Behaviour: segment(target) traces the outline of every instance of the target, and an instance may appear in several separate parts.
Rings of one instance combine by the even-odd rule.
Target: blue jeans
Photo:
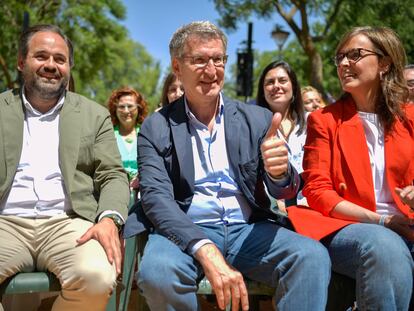
[[[408,310],[413,284],[413,260],[406,244],[400,236],[391,230],[375,224],[359,224],[348,225],[329,238],[322,241],[328,249],[331,259],[333,271],[356,279],[356,296],[359,310],[384,310],[388,311],[397,310]]]
[[[278,310],[325,310],[331,267],[328,253],[321,243],[299,235],[287,229],[266,221],[252,224],[216,225],[207,224],[199,226],[222,252],[228,263],[237,269],[247,278],[264,283],[275,288],[276,305]],[[156,233],[151,233],[149,237],[139,269],[138,276],[138,285],[151,309],[157,311],[166,310],[193,311],[198,309],[196,294],[197,288],[197,282],[202,276],[202,269],[198,263],[193,257],[182,251],[173,243],[166,238]]]

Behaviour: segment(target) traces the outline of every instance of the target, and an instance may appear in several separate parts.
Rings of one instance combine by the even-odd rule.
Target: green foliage
[[[404,45],[409,63],[414,63],[414,6],[412,1],[400,0],[346,0],[343,5],[342,10],[327,40],[330,49],[334,51],[336,44],[339,40],[340,36],[352,27],[359,26],[386,26],[391,28],[398,33]]]
[[[4,59],[4,66],[0,68],[0,91],[16,85],[17,73],[16,69],[17,43],[23,22],[23,13],[28,12],[30,16],[30,25],[41,23],[52,23],[58,25],[73,42],[75,51],[75,66],[72,70],[75,82],[76,91],[100,103],[105,104],[113,89],[126,85],[134,87],[155,107],[158,102],[157,85],[160,74],[160,64],[150,56],[142,45],[129,39],[127,29],[118,22],[125,18],[126,11],[124,6],[120,0],[34,0],[30,1],[9,0],[1,5],[3,11],[0,15],[0,22],[3,28],[0,34],[0,67]]]
[[[270,21],[272,17],[277,16],[276,4],[280,4],[287,13],[295,4],[299,7],[303,6],[305,15],[309,23],[309,31],[318,53],[322,56],[323,68],[323,77],[322,84],[326,91],[336,97],[342,93],[338,81],[335,67],[332,61],[336,46],[341,36],[352,27],[369,25],[376,26],[386,26],[395,30],[399,35],[405,47],[409,64],[414,62],[414,6],[407,0],[313,0],[309,1],[301,0],[286,0],[282,1],[274,0],[212,0],[221,17],[220,25],[230,30],[238,28],[238,23],[250,20],[252,15],[264,18]],[[309,62],[310,58],[304,51],[304,38],[306,34],[302,22],[301,28],[293,41],[284,49],[284,59],[292,65],[302,85],[310,84],[311,78]],[[272,60],[276,59],[277,55],[271,52],[255,53],[255,79],[259,78],[261,69]],[[339,11],[326,32],[326,25],[330,22],[329,17],[334,11],[334,4],[339,1]],[[229,79],[226,84],[226,89],[231,89]]]

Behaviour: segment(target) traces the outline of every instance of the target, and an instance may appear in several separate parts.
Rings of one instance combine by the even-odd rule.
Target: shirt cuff
[[[190,251],[190,255],[192,255],[193,256],[198,250],[199,249],[206,244],[215,244],[209,239],[203,239],[196,241],[193,245],[189,247]]]
[[[118,216],[119,216],[122,221],[122,224],[125,224],[125,221],[121,214],[119,212],[112,210],[108,210],[104,211],[100,214],[98,218],[98,222],[104,217],[108,215],[112,215],[114,214]]]
[[[288,169],[284,175],[283,175],[279,178],[274,178],[269,174],[266,172],[267,177],[271,180],[273,184],[279,187],[286,187],[290,182],[290,171],[288,167]]]

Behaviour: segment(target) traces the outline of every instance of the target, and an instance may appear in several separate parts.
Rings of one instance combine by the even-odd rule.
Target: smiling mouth
[[[59,77],[55,76],[47,76],[41,75],[40,78],[42,78],[44,80],[48,81],[57,80],[55,81],[59,80]]]
[[[342,75],[342,79],[353,78],[355,78],[356,75],[351,73],[346,73]]]
[[[211,85],[215,83],[217,81],[213,80],[215,81],[201,81],[201,84],[206,85]]]
[[[284,93],[275,93],[270,95],[273,97],[279,97],[284,95]]]

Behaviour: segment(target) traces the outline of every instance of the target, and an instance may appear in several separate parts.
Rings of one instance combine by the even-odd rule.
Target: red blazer
[[[357,113],[354,101],[349,97],[325,108],[311,113],[308,118],[307,137],[304,154],[303,165],[304,170],[303,175],[305,182],[303,193],[307,198],[310,209],[295,207],[289,208],[289,216],[297,232],[316,239],[320,239],[353,222],[330,217],[330,213],[339,202],[347,200],[370,210],[376,211],[375,197],[368,151],[364,129]],[[414,219],[414,214],[407,205],[403,204],[394,191],[395,186],[402,188],[413,183],[414,177],[414,105],[403,105],[409,122],[404,123],[397,120],[393,131],[385,132],[385,170],[388,182],[393,198],[401,212],[409,217]]]

